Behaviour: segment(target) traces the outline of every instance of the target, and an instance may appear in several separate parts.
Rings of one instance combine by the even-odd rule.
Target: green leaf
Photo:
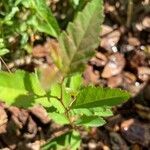
[[[74,9],[79,5],[80,0],[69,0],[69,1],[71,5]]]
[[[101,107],[91,108],[91,110],[92,110],[94,115],[105,117],[108,117],[113,115],[113,112],[112,112],[110,107],[106,106]]]
[[[0,56],[2,56],[8,53],[9,51],[6,47],[4,41],[4,39],[2,38],[0,38]]]
[[[45,0],[31,0],[33,7],[36,11],[36,16],[37,16],[39,20],[43,20],[43,23],[38,23],[37,22],[38,26],[36,26],[39,30],[49,34],[49,35],[53,36],[57,38],[60,32],[60,29],[57,22],[50,9],[47,5],[46,6]]]
[[[81,87],[83,84],[83,79],[81,74],[78,73],[67,77],[64,82],[66,87],[70,89],[72,91],[78,91]]]
[[[5,43],[3,38],[2,38],[0,38],[0,56],[2,56],[8,53],[10,51],[6,48]]]
[[[71,150],[77,150],[77,148],[79,148],[81,141],[81,139],[79,133],[78,133],[74,131],[75,132],[69,132],[58,137],[48,142],[41,147],[42,150],[68,150],[66,149]]]
[[[77,125],[83,125],[87,127],[96,127],[104,125],[106,122],[105,120],[97,116],[83,116],[79,118],[75,123]]]
[[[121,89],[112,89],[108,88],[96,87],[88,86],[81,90],[81,92],[77,95],[76,100],[72,105],[73,110],[74,109],[81,108],[91,108],[105,106],[112,106],[120,104],[124,102],[130,98],[130,94],[128,92],[120,90]]]
[[[8,53],[9,51],[9,50],[5,48],[1,48],[3,49],[0,49],[0,56],[2,56]]]
[[[51,88],[51,94],[50,92],[51,97],[50,99],[51,103],[58,111],[58,112],[62,113],[65,112],[64,105],[65,107],[67,108],[70,103],[71,98],[70,96],[66,91],[64,86],[60,84],[54,84]],[[57,98],[61,98],[62,95],[62,103],[63,101],[64,107],[62,104]],[[62,92],[61,89],[61,85],[62,87]],[[61,96],[61,92],[63,93]],[[55,96],[56,97],[57,97],[56,99]]]
[[[48,113],[50,118],[54,120],[55,122],[56,123],[62,125],[70,124],[69,123],[69,121],[65,115],[61,113],[62,114],[54,112],[52,113]]]
[[[37,97],[39,96],[35,96],[33,100],[35,101],[32,103],[32,107],[33,106],[37,104],[39,104],[43,106],[44,107],[48,107],[52,106],[52,105],[48,99],[48,97],[46,95],[44,96],[39,97],[41,96]],[[25,102],[26,104],[26,101]]]
[[[74,99],[77,95],[80,89],[83,85],[83,79],[81,75],[82,74],[73,74],[75,75],[71,75],[66,78],[65,77],[64,84],[65,88],[67,93],[69,94],[71,98],[69,98],[73,100],[71,101],[74,101]],[[71,102],[70,100],[70,102],[69,105]]]
[[[24,71],[17,71],[14,73],[10,73],[1,71],[0,74],[0,99],[10,105],[15,105],[23,107],[25,107],[33,105],[36,103],[41,103],[42,101],[42,105],[48,105],[49,103],[46,97],[44,97],[46,93],[45,92],[40,86],[38,79],[36,75],[32,73],[33,74],[28,73]]]
[[[83,116],[81,115],[89,116],[93,116],[94,115],[90,108],[86,109],[87,108],[81,108],[79,109],[72,109],[71,111],[72,115],[78,115]]]
[[[58,84],[54,84],[51,88],[51,94],[50,92],[51,97],[50,95],[50,101],[53,107],[54,106],[57,110],[57,111],[61,113],[65,112],[65,110],[61,102],[60,103],[61,91],[61,86]]]
[[[3,22],[7,24],[15,15],[19,10],[19,8],[17,7],[12,7],[12,9],[10,13],[6,15],[3,21],[5,21]]]
[[[88,109],[84,108],[77,109],[73,109],[72,112],[74,114],[80,115],[93,116],[93,115],[97,116],[106,117],[114,115],[113,114],[110,107],[104,106],[101,107],[89,108]]]
[[[92,1],[88,3],[81,13],[80,11],[72,24],[70,22],[65,33],[63,31],[59,37],[59,41],[61,49],[61,54],[64,66],[62,69],[63,72],[68,73],[72,73],[82,71],[84,66],[92,55],[93,55],[94,51],[95,48],[98,47],[99,43],[100,25],[102,24],[103,20],[103,1],[101,0],[92,0]]]
[[[40,32],[42,32],[53,36],[52,33],[52,32],[49,28],[49,24],[44,23],[43,20],[38,19],[36,16],[33,16],[27,21],[29,25],[34,26],[34,28]]]

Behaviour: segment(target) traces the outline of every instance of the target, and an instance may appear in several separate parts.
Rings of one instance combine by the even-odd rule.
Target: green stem
[[[54,98],[58,100],[59,102],[60,100],[61,99],[56,96],[54,96],[50,95],[51,98]]]
[[[60,98],[56,96],[50,95],[48,92],[46,95],[48,98],[48,100],[51,96],[51,98],[55,98],[57,100],[61,103],[65,110],[64,115],[65,113],[65,115],[68,119],[71,127],[73,128],[71,129],[76,129],[76,128],[71,119],[70,116],[69,112],[70,110],[71,109],[67,108],[63,102],[63,86],[64,78],[63,78],[61,83],[60,84],[61,90],[60,94]],[[43,97],[45,97],[44,95]]]
[[[69,109],[64,105],[63,100],[63,85],[64,79],[63,77],[61,84],[60,82],[61,86],[61,92],[60,101],[65,110],[65,113],[64,113],[66,117],[67,117],[72,128],[74,129],[75,127],[72,121],[71,120],[69,112]]]

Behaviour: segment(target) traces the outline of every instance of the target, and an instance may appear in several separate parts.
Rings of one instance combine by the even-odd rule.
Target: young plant
[[[91,0],[85,7],[82,11],[78,13],[73,22],[69,24],[66,30],[61,32],[58,36],[58,41],[60,48],[51,50],[51,56],[53,60],[54,64],[52,67],[52,72],[50,76],[47,76],[50,78],[49,87],[44,90],[41,85],[37,73],[28,73],[24,71],[19,70],[14,73],[0,72],[0,98],[4,101],[9,105],[14,105],[20,107],[26,108],[31,107],[38,104],[42,105],[47,111],[50,117],[57,123],[61,125],[66,125],[67,129],[66,132],[58,137],[52,139],[46,144],[41,148],[45,150],[48,149],[77,149],[80,145],[81,140],[79,132],[81,126],[86,128],[89,127],[96,127],[104,125],[106,122],[104,118],[105,117],[113,115],[111,109],[112,107],[122,103],[130,97],[130,94],[126,92],[119,89],[113,89],[107,88],[97,87],[90,85],[85,87],[82,81],[82,72],[87,61],[92,56],[94,52],[93,50],[98,47],[99,43],[99,39],[100,27],[103,21],[103,4],[102,0]],[[42,14],[42,10],[38,13]]]

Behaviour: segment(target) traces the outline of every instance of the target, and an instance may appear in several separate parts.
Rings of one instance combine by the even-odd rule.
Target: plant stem
[[[13,73],[11,71],[5,62],[2,58],[1,56],[0,59],[6,68],[9,73]]]
[[[64,79],[63,77],[61,84],[60,82],[61,86],[61,90],[60,101],[65,110],[65,114],[64,112],[65,115],[68,119],[70,124],[73,129],[75,128],[74,123],[73,125],[72,121],[70,117],[69,110],[65,105],[63,102],[63,85]]]
[[[64,107],[65,111],[64,113],[67,118],[68,118],[70,125],[72,128],[72,129],[76,129],[76,128],[72,121],[70,117],[69,110],[70,112],[70,109],[66,107],[63,101],[63,87],[64,89],[63,84],[64,78],[63,78],[60,84],[61,89],[59,90],[61,90],[60,93],[60,98],[56,96],[50,95],[48,96],[48,92],[47,95],[48,97],[54,98],[59,101],[62,105]]]
[[[56,138],[61,136],[69,132],[70,130],[71,132],[71,128],[69,126],[66,126],[62,127],[58,130],[52,133],[51,134],[51,138],[48,140],[51,141]]]
[[[126,26],[129,28],[131,24],[132,17],[133,7],[133,0],[128,0],[128,4],[127,13],[127,19]]]
[[[50,95],[50,97],[54,98],[60,101],[60,100],[61,99],[56,96],[54,96]]]

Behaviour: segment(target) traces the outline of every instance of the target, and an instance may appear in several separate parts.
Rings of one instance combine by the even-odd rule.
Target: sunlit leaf
[[[57,110],[58,111],[61,113],[65,112],[65,108],[67,108],[70,103],[71,99],[70,94],[67,93],[64,86],[60,84],[57,84],[53,85],[51,89],[51,94],[50,92],[51,96],[50,101],[51,103]]]
[[[52,113],[48,113],[50,118],[53,119],[54,122],[61,125],[69,124],[69,120],[68,119],[64,114],[54,112]]]
[[[106,106],[101,106],[101,107],[87,108],[85,108],[73,109],[72,112],[74,114],[80,115],[93,116],[93,115],[97,116],[106,117],[114,115],[113,114],[110,107]]]
[[[64,82],[66,87],[67,87],[67,90],[71,93],[72,91],[72,95],[74,93],[75,94],[83,85],[83,79],[81,74],[79,73],[72,75],[67,77]]]
[[[3,21],[3,22],[7,24],[7,22],[9,22],[15,15],[19,10],[19,8],[17,7],[12,7],[12,9],[9,14],[7,14]]]
[[[8,53],[10,51],[8,49],[4,48],[2,49],[0,49],[0,56],[2,56]]]
[[[81,139],[79,133],[78,133],[74,131],[75,132],[69,132],[60,136],[56,138],[51,141],[48,142],[40,148],[43,150],[77,150],[77,148],[79,148],[81,141]]]
[[[0,74],[0,99],[10,105],[15,105],[19,106],[24,107],[30,106],[41,102],[42,100],[42,104],[48,105],[49,103],[46,97],[44,97],[46,93],[45,92],[41,87],[39,83],[38,79],[36,75],[32,73],[33,74],[28,73],[24,71],[17,71],[14,73],[10,73],[1,71]]]
[[[86,87],[82,90],[80,92],[77,96],[75,101],[72,106],[73,109],[82,108],[91,108],[103,106],[112,106],[120,104],[124,102],[130,98],[130,94],[128,92],[118,89],[114,89],[98,87],[97,87],[90,86]]]
[[[68,25],[66,32],[62,32],[60,36],[59,37],[59,41],[61,50],[61,54],[64,66],[62,71],[66,73],[69,73],[80,72],[89,59],[93,55],[94,51],[95,48],[99,46],[99,41],[100,25],[102,24],[103,20],[103,1],[101,0],[92,0],[92,1],[88,3],[85,7],[82,12],[79,12],[74,21]]]
[[[83,125],[89,127],[96,127],[104,125],[106,122],[105,120],[100,117],[96,116],[83,116],[79,118],[75,123],[77,125]]]
[[[50,35],[55,37],[59,37],[58,36],[60,32],[60,29],[57,22],[50,9],[46,4],[45,0],[29,0],[32,2],[32,6],[36,11],[36,16],[38,17],[39,21],[39,23],[37,20],[37,26],[36,26],[39,30],[49,34]],[[43,21],[41,24],[40,21],[41,21],[43,20]]]
[[[69,0],[70,3],[73,8],[76,8],[79,4],[80,0]]]

